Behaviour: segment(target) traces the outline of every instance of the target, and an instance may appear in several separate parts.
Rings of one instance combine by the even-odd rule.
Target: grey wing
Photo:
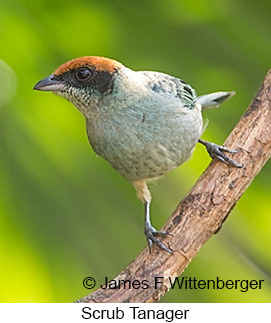
[[[166,74],[157,72],[149,72],[147,71],[142,73],[148,78],[148,85],[154,92],[159,93],[167,93],[181,100],[183,106],[189,109],[193,108],[197,100],[197,95],[195,90],[188,84],[182,80]]]

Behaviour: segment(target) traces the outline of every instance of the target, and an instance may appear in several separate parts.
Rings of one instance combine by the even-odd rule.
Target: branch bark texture
[[[172,234],[163,240],[175,253],[172,255],[154,246],[150,255],[146,247],[114,280],[146,280],[150,283],[148,288],[128,289],[123,286],[119,289],[99,289],[87,296],[77,301],[78,302],[156,302],[170,289],[169,277],[173,279],[181,274],[202,246],[212,235],[218,231],[238,200],[270,157],[271,153],[271,70],[269,70],[256,96],[240,120],[227,139],[224,145],[231,149],[240,149],[234,157],[235,160],[243,164],[244,168],[237,168],[228,166],[217,160],[213,161],[199,179],[187,196],[183,199],[162,229]],[[154,287],[154,276],[163,277],[162,284]]]

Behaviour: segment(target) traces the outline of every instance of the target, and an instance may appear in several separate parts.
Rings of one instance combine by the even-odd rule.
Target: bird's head
[[[46,91],[50,91],[56,94],[64,97],[80,109],[80,106],[85,106],[91,104],[91,101],[112,92],[116,75],[120,69],[125,66],[114,60],[102,57],[90,56],[84,56],[86,57],[77,58],[67,62],[58,67],[52,74],[38,82],[34,87],[34,90]]]

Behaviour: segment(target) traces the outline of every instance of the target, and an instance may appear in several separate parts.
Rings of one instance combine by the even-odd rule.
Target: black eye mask
[[[89,89],[90,92],[97,91],[102,94],[107,92],[111,92],[113,88],[113,74],[107,71],[98,71],[92,68],[88,67],[79,67],[81,68],[71,70],[63,74],[60,78],[62,80],[68,85],[79,88]]]

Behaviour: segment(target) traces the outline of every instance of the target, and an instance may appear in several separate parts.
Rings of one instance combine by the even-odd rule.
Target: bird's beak
[[[33,88],[34,90],[47,91],[54,91],[52,92],[59,91],[63,91],[65,88],[65,83],[62,81],[58,79],[58,77],[52,74],[52,75],[49,76],[39,81]]]

